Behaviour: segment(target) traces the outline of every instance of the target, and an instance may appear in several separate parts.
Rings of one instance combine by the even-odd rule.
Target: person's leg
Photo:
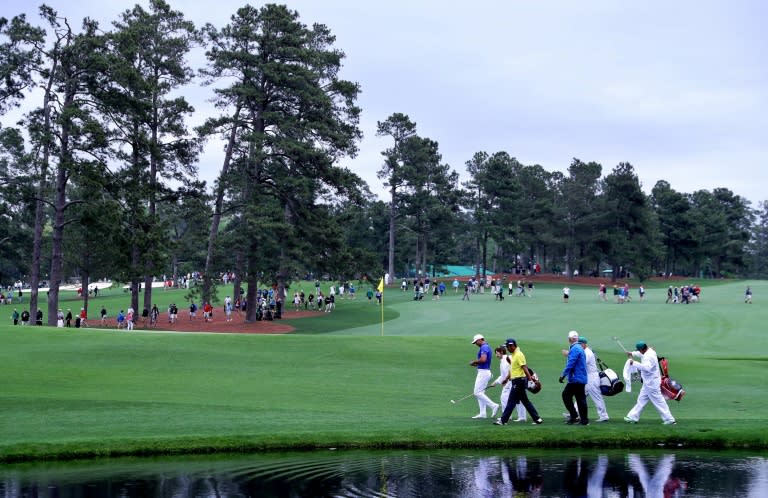
[[[527,419],[525,406],[521,403],[516,404],[517,416],[516,422],[525,422]]]
[[[588,425],[589,421],[588,414],[585,390],[586,384],[576,383],[574,386],[574,393],[578,410],[581,425]]]
[[[573,399],[574,395],[574,388],[572,383],[568,383],[564,388],[561,395],[563,403],[569,415],[569,422],[572,423],[578,419],[578,415],[574,407]]]
[[[504,425],[508,422],[511,416],[512,412],[514,408],[517,404],[519,399],[518,394],[516,390],[514,385],[514,381],[510,380],[508,383],[510,386],[509,396],[505,407],[501,416],[497,423]]]
[[[474,394],[478,402],[479,408],[478,418],[482,418],[486,417],[486,409],[488,406],[498,408],[498,405],[491,400],[485,393],[485,390],[492,375],[489,369],[478,369],[474,389]]]
[[[630,411],[625,418],[629,419],[634,422],[638,421],[641,413],[645,406],[649,402],[649,397],[648,390],[644,384],[640,392],[636,403]]]
[[[598,417],[598,421],[604,421],[609,419],[605,403],[599,385],[599,380],[597,383],[593,380],[588,383],[586,387],[587,393],[592,400],[595,406]]]
[[[666,400],[658,389],[650,392],[649,394],[649,398],[659,413],[663,421],[668,424],[675,423],[675,419],[672,415],[667,404]]]
[[[501,412],[504,412],[506,408],[508,397],[509,399],[509,393],[511,389],[511,383],[509,380],[503,387],[500,396],[500,402]]]

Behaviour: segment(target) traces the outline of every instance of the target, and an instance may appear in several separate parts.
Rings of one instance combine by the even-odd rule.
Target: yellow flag
[[[378,285],[377,290],[382,293],[383,293],[384,289],[384,280],[385,279],[381,278],[380,282]]]

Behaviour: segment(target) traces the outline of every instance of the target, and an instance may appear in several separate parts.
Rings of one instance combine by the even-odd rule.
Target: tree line
[[[658,272],[715,277],[768,274],[768,207],[764,202],[754,211],[747,200],[722,187],[682,194],[660,180],[646,196],[631,164],[622,162],[604,177],[601,164],[574,159],[566,174],[520,163],[507,152],[479,152],[466,162],[467,182],[441,158],[438,141],[418,135],[416,123],[398,111],[378,123],[377,135],[391,139],[377,174],[390,198],[379,201],[359,175],[340,165],[344,158],[355,157],[360,139],[359,84],[341,78],[343,55],[327,25],[303,25],[297,12],[279,4],[238,8],[225,26],[196,26],[162,0],[125,10],[108,29],[87,17],[77,26],[45,4],[38,9],[44,26],[32,25],[24,15],[0,19],[0,143],[0,283],[22,279],[31,284],[30,311],[38,309],[38,283],[48,281],[48,323],[55,322],[60,283],[76,275],[85,290],[93,279],[108,277],[129,284],[132,308],[152,308],[152,281],[158,276],[200,271],[203,280],[196,291],[204,301],[216,300],[218,274],[234,271],[233,289],[245,288],[250,303],[260,283],[284,289],[300,277],[343,279],[429,273],[446,264],[472,264],[481,273],[507,271],[536,262],[547,271],[591,273],[630,271],[642,280]],[[216,181],[210,188],[198,179],[197,160],[213,140],[224,142],[224,155]],[[195,110],[182,94],[192,85],[208,88],[217,113],[198,127],[190,126]],[[206,55],[203,67],[190,67],[190,53],[201,48]],[[22,105],[26,112],[18,123],[7,123],[7,111]]]

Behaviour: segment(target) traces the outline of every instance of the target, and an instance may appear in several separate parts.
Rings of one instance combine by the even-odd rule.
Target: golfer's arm
[[[527,366],[528,365],[522,365],[522,368],[524,372],[526,375],[527,380],[531,380],[532,375],[531,375],[530,371]]]

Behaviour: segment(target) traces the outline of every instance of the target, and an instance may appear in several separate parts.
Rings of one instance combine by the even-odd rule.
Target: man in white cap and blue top
[[[495,417],[500,405],[494,402],[484,393],[492,376],[491,369],[491,361],[493,353],[490,347],[486,342],[482,334],[475,334],[471,343],[479,347],[476,360],[470,362],[470,366],[477,367],[477,373],[473,392],[478,402],[479,408],[479,413],[471,418],[487,418],[486,408],[491,406],[491,417]]]
[[[637,423],[644,407],[650,401],[658,411],[665,425],[677,424],[660,390],[661,380],[661,375],[657,353],[643,341],[639,341],[636,345],[636,351],[628,352],[630,366],[639,371],[642,379],[642,386],[636,403],[624,419],[627,423]]]
[[[568,333],[569,348],[567,362],[565,367],[559,378],[561,384],[567,376],[568,381],[562,393],[562,400],[569,414],[566,424],[572,425],[578,422],[582,425],[589,425],[585,389],[588,381],[586,365],[586,356],[583,347],[578,344],[579,335],[575,330]],[[578,414],[574,408],[573,398],[575,398]]]

